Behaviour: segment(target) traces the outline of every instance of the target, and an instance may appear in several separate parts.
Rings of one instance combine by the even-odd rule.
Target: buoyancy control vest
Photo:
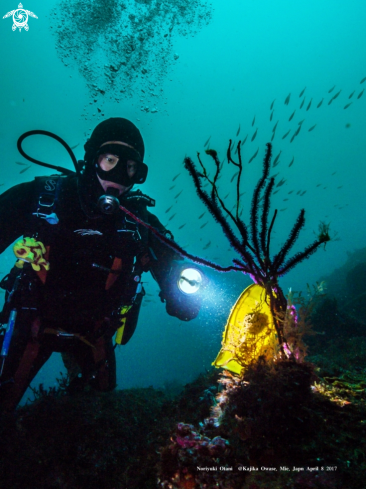
[[[124,321],[124,334],[120,341],[124,345],[132,335],[137,323],[138,313],[144,293],[141,283],[141,273],[149,269],[148,263],[153,257],[148,245],[148,231],[122,212],[112,216],[103,216],[99,219],[89,219],[81,209],[77,187],[77,176],[57,176],[35,178],[34,205],[30,217],[28,235],[35,237],[45,245],[47,251],[45,257],[50,263],[49,272],[43,269],[37,272],[43,286],[41,313],[43,318],[64,323],[70,328],[82,333],[87,332],[90,322],[106,317],[114,318],[119,329],[121,318],[131,317],[131,321]],[[138,190],[127,194],[123,199],[123,204],[146,222],[152,215],[146,209],[155,205],[155,201]]]

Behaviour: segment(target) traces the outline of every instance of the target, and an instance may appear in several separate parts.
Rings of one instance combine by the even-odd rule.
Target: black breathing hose
[[[31,157],[25,153],[21,145],[22,145],[23,140],[30,136],[35,135],[43,135],[51,137],[56,140],[62,144],[69,154],[74,164],[77,175],[80,175],[80,169],[78,163],[74,154],[72,150],[66,142],[61,138],[55,134],[47,131],[41,130],[33,130],[25,133],[20,136],[17,142],[17,146],[18,150],[22,156],[28,160],[41,166],[53,169],[63,174],[68,175],[74,174],[76,172],[61,167],[42,162]]]

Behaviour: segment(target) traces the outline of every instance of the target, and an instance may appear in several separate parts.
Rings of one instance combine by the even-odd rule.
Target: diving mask
[[[134,184],[141,184],[145,182],[148,171],[147,165],[142,162],[139,153],[132,148],[118,144],[109,143],[104,145],[98,150],[94,162],[97,175],[103,180],[113,182],[128,187]],[[101,155],[113,155],[111,163],[111,170],[106,170],[102,169],[99,163]],[[134,172],[129,171],[131,166],[133,166]]]

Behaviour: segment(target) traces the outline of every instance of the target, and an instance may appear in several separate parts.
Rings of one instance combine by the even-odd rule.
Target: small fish
[[[309,127],[308,131],[309,132],[313,131],[317,124],[313,125],[310,129]]]
[[[288,194],[292,194],[293,192],[293,190],[292,190],[288,192]]]
[[[343,185],[339,186],[336,188],[339,189],[343,187]]]
[[[182,229],[186,224],[186,223],[180,226],[179,227],[178,229]]]
[[[299,195],[302,196],[308,191],[304,190],[306,191],[304,191]]]
[[[308,111],[310,108],[312,103],[312,99],[311,99],[307,107],[306,111]]]
[[[317,108],[319,108],[322,104],[324,100],[324,98],[322,98],[322,100],[318,103]]]
[[[238,174],[240,172],[236,172],[232,177],[230,181],[230,183],[232,183],[234,179]]]
[[[347,104],[344,106],[344,109],[346,109],[353,103],[351,102]]]
[[[289,104],[291,93],[289,93],[289,94],[286,98],[284,104],[287,105]]]
[[[283,135],[282,139],[285,139],[291,131],[291,130],[291,129],[287,131],[289,132],[287,132]]]
[[[255,120],[255,115],[252,122],[252,126],[254,126]]]
[[[279,172],[278,172],[271,177],[276,178],[279,174]]]
[[[351,99],[353,96],[355,92],[355,89],[349,96],[348,98]]]
[[[304,93],[306,89],[306,86],[301,92],[299,95],[299,98],[301,98]]]
[[[286,181],[283,177],[280,181],[280,182],[277,183],[276,188],[281,187]]]
[[[316,187],[319,187],[323,184],[317,184]]]
[[[274,105],[274,103],[276,99],[275,98],[271,104],[270,109],[271,110],[272,110]]]
[[[293,157],[289,165],[290,168],[294,162],[294,157]]]
[[[175,188],[177,186],[175,185],[172,186],[168,189],[171,190]]]
[[[290,143],[292,143],[296,136],[296,134],[297,133],[293,134],[292,139],[291,137]]]
[[[338,172],[336,171],[332,173],[331,176],[333,176]]]
[[[284,211],[288,209],[287,208],[284,208],[280,209],[280,211]]]
[[[282,151],[280,150],[273,163],[273,167],[275,167]]]
[[[301,110],[304,104],[305,100],[305,98],[307,97],[304,97],[301,103],[300,108]]]
[[[167,213],[172,209],[173,205],[169,207],[165,212],[166,213]]]
[[[174,198],[175,199],[177,199],[183,191],[182,189]]]
[[[239,127],[237,131],[236,136],[238,136],[240,131],[240,125],[239,123]]]
[[[242,147],[245,143],[248,137],[248,135],[246,135],[245,139],[242,141],[241,145]]]
[[[30,164],[29,166],[23,169],[19,172],[21,174],[28,170],[31,166]]]
[[[168,223],[170,221],[175,217],[176,213],[175,213],[168,219]]]
[[[251,139],[252,143],[256,137],[258,129],[257,128],[253,135]]]
[[[272,121],[273,117],[274,111],[272,111],[270,117],[270,121]]]
[[[364,78],[360,81],[360,84],[362,84],[366,81],[366,77]]]
[[[259,147],[257,150],[253,155],[248,162],[249,163],[251,163],[257,155],[259,151]]]
[[[362,96],[364,92],[364,88],[359,94],[357,97],[357,99],[360,99]]]
[[[209,143],[211,136],[210,136],[207,140],[204,145],[204,147],[208,147],[207,146]]]
[[[29,165],[26,163],[20,162],[16,161],[18,162],[14,162],[19,165],[25,166]]]
[[[277,121],[272,130],[272,132],[275,132],[279,121]]]
[[[330,90],[329,88],[328,93],[331,93],[334,89],[336,85],[334,85]]]
[[[181,173],[178,173],[177,175],[173,177],[172,181],[174,182],[178,177]]]
[[[211,244],[211,241],[209,241],[203,248],[203,250],[205,250],[209,248]]]
[[[340,92],[338,92],[333,96],[333,100],[335,100],[340,94],[342,90],[342,89],[338,91]]]
[[[296,110],[296,108],[289,118],[289,121],[291,121],[295,114]]]
[[[294,132],[294,137],[296,137],[299,133],[301,129],[302,126],[300,124],[299,126],[295,133]]]
[[[333,97],[329,100],[328,105],[330,105],[333,101]]]
[[[289,199],[288,198],[284,198],[283,201],[288,201]]]
[[[79,146],[80,143],[77,144],[72,147],[71,146],[71,150],[72,150]]]
[[[279,189],[275,191],[274,190],[273,195],[274,195],[278,193],[279,191]]]
[[[202,225],[201,225],[200,229],[204,228],[208,223],[207,221],[206,223],[205,223]]]
[[[271,139],[272,142],[275,136],[275,132],[273,132]]]
[[[203,213],[197,218],[200,219],[204,216],[206,212]]]
[[[300,121],[299,120],[298,125],[302,125],[305,120],[306,119],[304,119]]]

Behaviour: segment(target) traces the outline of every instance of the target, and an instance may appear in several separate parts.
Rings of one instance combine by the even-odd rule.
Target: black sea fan
[[[271,235],[278,211],[276,208],[269,222],[271,198],[275,183],[275,177],[269,177],[272,152],[272,144],[268,142],[266,152],[263,162],[263,172],[253,192],[250,214],[250,220],[248,224],[243,221],[239,213],[240,203],[240,185],[243,169],[243,162],[241,152],[241,141],[237,144],[236,151],[239,161],[234,161],[232,154],[232,140],[227,151],[227,162],[237,167],[236,182],[236,203],[234,211],[229,210],[220,195],[217,184],[222,168],[216,150],[210,149],[205,152],[212,158],[216,168],[213,179],[209,176],[198,152],[199,170],[189,157],[185,158],[184,164],[192,178],[198,195],[213,217],[220,225],[230,244],[240,257],[233,259],[233,266],[223,267],[188,253],[173,241],[162,235],[149,225],[139,222],[150,229],[157,237],[184,257],[194,262],[214,269],[220,272],[239,271],[250,275],[254,282],[264,288],[269,301],[270,308],[274,323],[281,352],[284,353],[283,346],[284,340],[283,327],[287,306],[287,301],[278,283],[278,279],[317,250],[320,245],[330,240],[328,224],[321,223],[317,239],[302,251],[295,254],[291,257],[288,256],[298,238],[299,234],[305,223],[305,210],[302,208],[285,242],[276,255],[271,256],[270,251]],[[203,183],[210,185],[210,191],[206,191],[203,187]],[[234,232],[232,225],[236,228],[240,237]]]

